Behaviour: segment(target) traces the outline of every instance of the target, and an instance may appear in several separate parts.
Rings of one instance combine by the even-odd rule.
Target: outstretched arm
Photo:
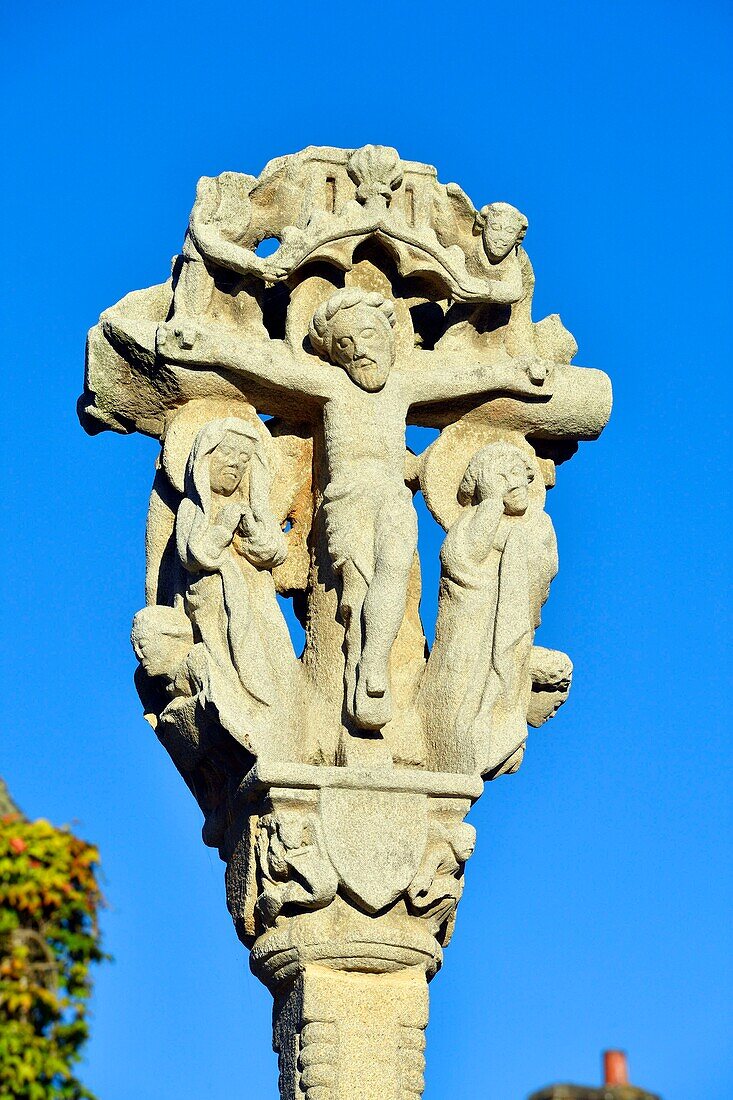
[[[214,223],[201,224],[192,216],[189,228],[189,232],[199,251],[211,262],[243,276],[252,274],[261,276],[265,281],[273,283],[283,278],[287,273],[287,269],[275,260],[259,257],[254,251],[228,239],[223,235],[219,226]]]
[[[257,274],[272,282],[284,276],[286,270],[275,261],[258,257],[255,252],[237,242],[249,228],[251,220],[251,206],[249,192],[256,181],[253,177],[226,171],[216,178],[203,177],[199,180],[195,202],[189,222],[189,236],[202,255],[212,262],[242,275]]]
[[[502,392],[523,396],[552,396],[552,363],[531,356],[522,356],[496,363],[483,365],[467,364],[457,360],[444,358],[440,366],[417,366],[405,376],[410,393],[410,405],[421,404],[476,395],[487,395]],[[421,354],[433,356],[438,353],[428,352]]]
[[[309,363],[295,359],[285,345],[279,342],[249,341],[243,339],[233,330],[221,324],[202,325],[187,320],[180,323],[172,322],[159,325],[156,338],[156,353],[165,361],[192,368],[223,369],[237,374],[254,383],[325,400],[331,395],[333,384],[332,370],[314,356]]]
[[[499,267],[499,271],[488,271],[487,292],[491,304],[502,305],[514,305],[522,298],[523,290],[522,272],[517,256],[512,253]]]

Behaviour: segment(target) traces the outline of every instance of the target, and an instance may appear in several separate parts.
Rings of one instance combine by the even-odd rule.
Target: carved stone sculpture
[[[106,312],[89,335],[81,421],[87,430],[141,431],[161,441],[147,528],[147,606],[134,617],[132,640],[139,662],[137,684],[146,715],[203,810],[205,839],[225,861],[227,904],[254,971],[272,990],[282,1098],[420,1097],[428,982],[437,970],[452,931],[475,834],[464,818],[488,780],[518,769],[529,732],[552,716],[568,696],[573,668],[566,654],[533,643],[557,563],[557,547],[544,499],[558,466],[603,429],[610,412],[610,382],[600,371],[570,365],[577,347],[557,316],[532,321],[534,273],[522,245],[528,219],[506,202],[475,208],[457,184],[441,185],[429,166],[401,160],[395,149],[370,145],[352,151],[313,147],[270,163],[258,178],[230,172],[200,181],[182,252],[165,284],[131,294]],[[414,495],[418,490],[445,531],[435,644],[429,652],[419,615],[420,579]],[[439,427],[439,438],[419,456],[406,449],[406,424]],[[289,600],[306,633],[303,653],[295,654],[279,601]],[[280,243],[267,259],[257,254],[265,237]]]
[[[420,707],[430,749],[429,762],[441,770],[462,770],[491,778],[517,769],[523,756],[532,687],[533,636],[557,566],[557,547],[551,521],[543,509],[545,492],[533,457],[515,444],[501,441],[486,445],[473,456],[459,485],[458,498],[464,509],[450,527],[441,551],[442,572],[436,637],[421,686]],[[547,667],[547,660],[534,659],[535,666]]]

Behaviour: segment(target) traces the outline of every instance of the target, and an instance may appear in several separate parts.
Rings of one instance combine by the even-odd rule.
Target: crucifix
[[[283,344],[264,361],[233,328],[190,320],[160,324],[155,337],[159,360],[195,369],[221,369],[247,382],[296,395],[310,406],[312,416],[322,418],[329,479],[324,492],[324,515],[330,557],[341,580],[340,613],[346,632],[345,698],[347,713],[361,729],[380,730],[393,716],[388,674],[390,654],[404,616],[410,570],[417,545],[417,520],[410,491],[405,484],[405,428],[408,415],[413,408],[501,393],[546,398],[551,394],[552,363],[536,358],[507,359],[483,365],[457,356],[432,366],[432,353],[416,351],[404,365],[396,361],[394,303],[380,294],[352,287],[336,291],[316,309],[308,329],[313,355],[307,360],[296,359]],[[130,338],[119,321],[107,320],[107,332],[120,341]]]
[[[136,683],[148,719],[204,814],[203,838],[225,862],[227,903],[239,937],[251,951],[251,967],[275,996],[273,1041],[279,1056],[281,1100],[326,1093],[333,1100],[420,1098],[428,990],[452,931],[476,832],[464,819],[485,783],[518,770],[529,731],[553,717],[569,696],[573,665],[566,653],[534,642],[557,565],[556,538],[545,500],[559,464],[602,431],[611,410],[610,382],[602,372],[572,365],[577,346],[557,314],[532,321],[534,273],[523,244],[529,220],[506,202],[476,207],[457,184],[442,185],[430,165],[402,160],[392,148],[369,145],[355,151],[315,147],[270,162],[258,177],[232,172],[200,181],[184,244],[166,283],[127,295],[90,330],[80,416],[87,431],[140,431],[161,441],[146,530],[146,605],[133,619]],[[413,495],[417,490],[443,530],[435,640],[428,646],[419,613],[421,585]],[[408,423],[439,428],[438,436],[417,456],[405,446]],[[303,651],[297,654],[281,610],[289,597],[306,633]],[[260,244],[274,237],[279,247],[264,257]]]

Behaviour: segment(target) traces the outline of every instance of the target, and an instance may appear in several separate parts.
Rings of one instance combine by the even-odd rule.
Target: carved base
[[[472,851],[476,832],[462,821],[484,786],[478,777],[391,768],[369,769],[260,762],[247,774],[237,794],[235,811],[220,852],[227,865],[227,901],[240,938],[250,947],[261,934],[290,925],[299,914],[328,910],[340,898],[359,923],[364,914],[389,922],[418,919],[441,944],[448,941],[453,912],[462,891],[463,865]],[[348,928],[342,921],[341,934]]]
[[[260,762],[239,787],[237,815],[227,834],[227,900],[240,937],[251,948],[250,967],[274,994],[274,1046],[280,1058],[280,1087],[282,1100],[360,1100],[371,1095],[386,1100],[423,1095],[424,1037],[428,1013],[427,983],[442,963],[442,949],[450,937],[463,884],[463,865],[473,849],[474,830],[462,820],[483,787],[476,777],[408,770],[323,767]]]

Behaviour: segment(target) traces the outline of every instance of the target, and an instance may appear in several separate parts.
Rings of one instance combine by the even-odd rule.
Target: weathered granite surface
[[[523,245],[528,219],[503,201],[476,208],[459,186],[439,184],[434,170],[378,145],[355,150],[314,147],[270,162],[258,178],[234,172],[200,180],[183,247],[165,283],[127,295],[90,330],[80,418],[87,431],[143,432],[161,441],[147,525],[146,607],[135,616],[131,638],[140,663],[136,681],[146,715],[204,812],[204,838],[225,860],[228,905],[255,972],[273,991],[282,1098],[398,1098],[422,1095],[428,981],[441,965],[476,835],[464,819],[486,780],[517,771],[529,732],[552,716],[568,697],[573,664],[563,652],[534,645],[534,634],[557,567],[556,539],[544,502],[559,465],[602,431],[611,410],[610,383],[601,371],[571,365],[577,346],[557,315],[532,320],[533,269]],[[419,491],[444,530],[436,642],[429,653],[419,615],[421,585],[413,495]],[[418,456],[405,447],[406,424],[440,427],[437,440]],[[307,638],[301,655],[294,651],[277,596],[290,600]],[[280,245],[265,258],[257,248],[268,237]]]

